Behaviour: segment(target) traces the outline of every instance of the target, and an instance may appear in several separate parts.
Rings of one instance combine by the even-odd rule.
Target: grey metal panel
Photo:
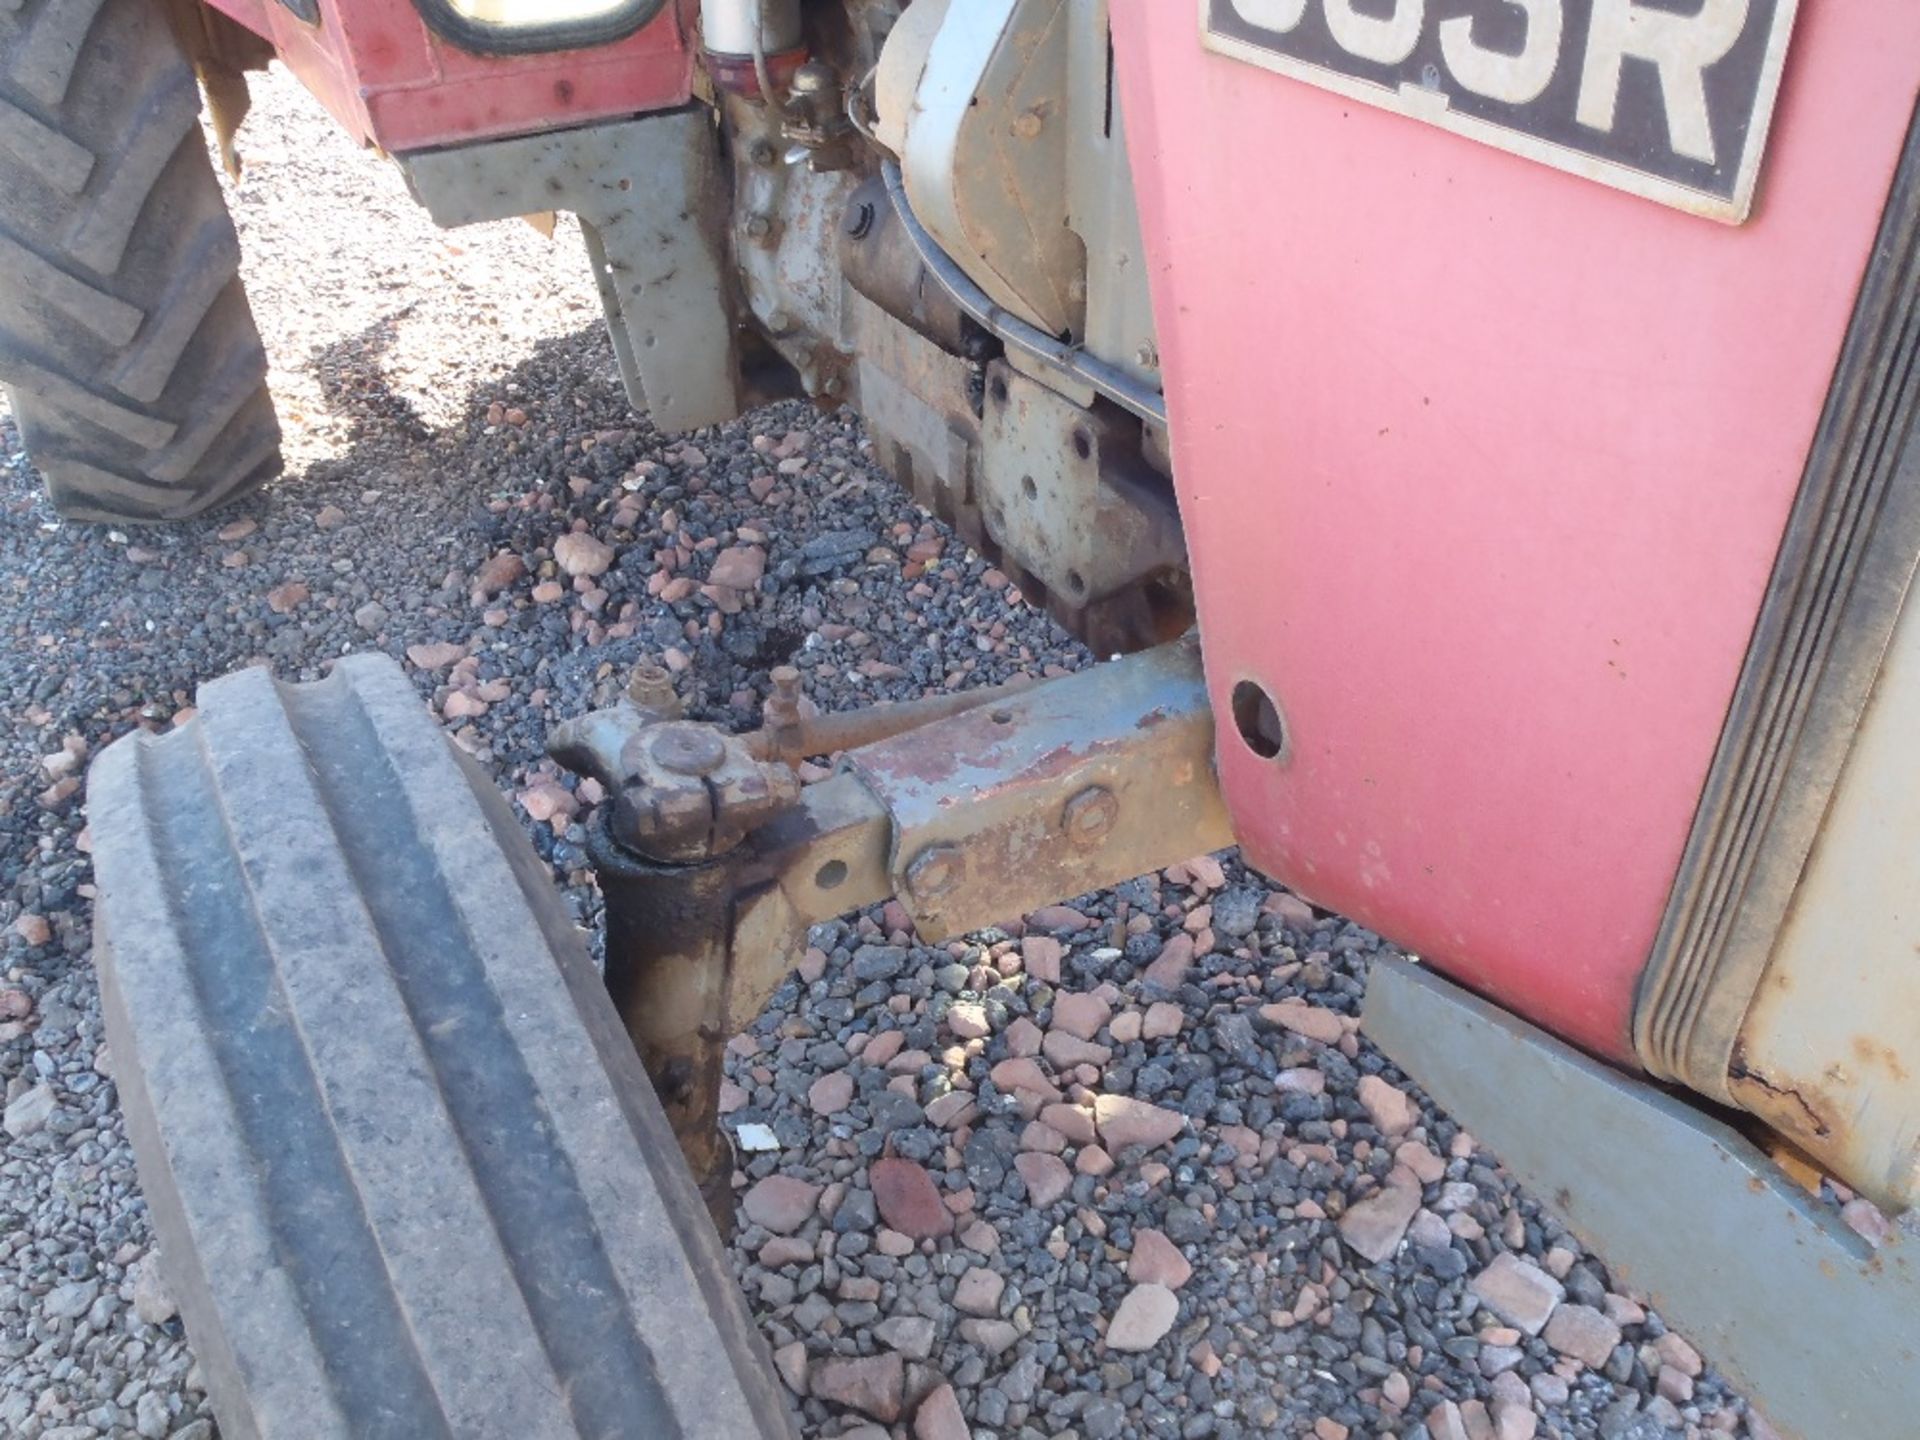
[[[1069,54],[1068,103],[1073,112],[1067,173],[1069,225],[1082,237],[1086,254],[1086,315],[1083,342],[1088,352],[1155,388],[1160,384],[1158,345],[1142,233],[1119,88],[1113,70],[1108,0],[1068,0],[1072,15]]]
[[[1915,1201],[1920,1161],[1920,1088],[1912,1078],[1920,1063],[1920,767],[1920,604],[1911,592],[1786,920],[1741,1028],[1732,1090],[1741,1104],[1787,1132],[1849,1183],[1889,1209],[1904,1210]],[[1920,490],[1920,466],[1911,481]]]
[[[641,379],[633,349],[631,333],[621,317],[619,290],[614,281],[614,273],[597,229],[591,222],[581,220],[582,237],[607,322],[609,336],[630,402],[636,408],[643,408],[646,402],[644,385]]]
[[[1636,1006],[1634,1045],[1650,1071],[1728,1101],[1738,1028],[1753,996],[1841,769],[1920,554],[1920,117],[1917,111],[1830,393]]]
[[[891,130],[894,106],[907,105],[899,162],[914,209],[933,238],[997,303],[1046,333],[1056,335],[1084,329],[1085,256],[1066,222],[1068,161],[1072,114],[1066,93],[1068,41],[1073,19],[1063,0],[967,0],[948,9],[944,23],[927,37],[923,53],[914,45],[922,31],[897,28],[884,51],[879,98],[883,122]],[[918,68],[911,99],[898,95],[895,76]]]
[[[844,314],[840,232],[849,201],[861,178],[856,169],[817,169],[811,162],[788,162],[786,155],[796,147],[785,133],[789,115],[738,95],[725,95],[721,103],[734,161],[732,205],[732,256],[742,304],[752,314],[769,344],[796,370],[806,395],[834,399],[846,396],[849,361],[854,351]]]
[[[741,414],[739,367],[725,247],[725,190],[711,112],[698,106],[614,123],[400,156],[410,184],[437,224],[450,227],[561,208],[577,214],[596,237],[589,249],[632,401],[649,410],[657,427],[673,432],[723,422]]]
[[[1807,1440],[1852,1440],[1912,1435],[1920,1412],[1920,1289],[1913,1244],[1897,1234],[1877,1251],[1797,1186],[1740,1134],[1653,1085],[1625,1077],[1415,964],[1379,960],[1370,975],[1363,1030],[1605,1258],[1616,1275],[1646,1295],[1788,1434]]]
[[[980,497],[990,535],[1053,591],[1080,605],[1115,594],[1153,574],[1184,567],[1186,555],[1176,504],[1138,455],[1138,424],[1109,424],[1093,410],[998,361],[989,367],[981,427]]]
[[[979,308],[954,287],[961,304],[1010,345],[1040,355],[1023,333],[1056,341],[1063,336],[1124,383],[1101,391],[1139,413],[1154,413],[1159,382],[1157,345],[1132,172],[1113,77],[1107,0],[977,0],[948,9],[943,0],[919,0],[888,40],[877,85],[880,139],[899,155],[903,196],[910,196],[916,245],[937,250],[986,300]],[[951,287],[945,265],[929,265]]]

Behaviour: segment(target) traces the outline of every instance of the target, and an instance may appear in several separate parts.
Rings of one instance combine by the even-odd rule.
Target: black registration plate
[[[1749,213],[1788,40],[1796,0],[1201,0],[1202,37],[1209,48],[1591,179],[1714,219],[1739,224]]]

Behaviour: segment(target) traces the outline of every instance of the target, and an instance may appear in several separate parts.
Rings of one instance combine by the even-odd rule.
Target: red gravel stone
[[[943,1202],[932,1177],[919,1164],[897,1157],[887,1157],[875,1162],[869,1172],[869,1181],[882,1219],[893,1229],[917,1239],[938,1239],[950,1234],[954,1227],[954,1218]]]

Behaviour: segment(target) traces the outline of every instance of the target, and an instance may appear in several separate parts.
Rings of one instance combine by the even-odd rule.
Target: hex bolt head
[[[949,890],[958,879],[961,871],[961,856],[957,846],[949,844],[935,844],[922,849],[907,866],[906,882],[914,898],[928,901]]]
[[[763,213],[755,213],[748,216],[745,222],[745,230],[748,236],[754,239],[764,239],[772,234],[773,224],[771,217]]]
[[[650,757],[664,769],[672,773],[696,777],[710,774],[724,764],[728,754],[725,742],[718,733],[697,725],[667,725],[660,728],[648,746]]]
[[[1063,807],[1061,823],[1070,840],[1077,845],[1091,844],[1103,838],[1112,828],[1118,818],[1119,800],[1109,789],[1096,785],[1085,788],[1070,798]]]

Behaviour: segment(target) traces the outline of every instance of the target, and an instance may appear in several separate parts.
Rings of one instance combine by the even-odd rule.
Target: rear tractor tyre
[[[280,471],[279,430],[266,384],[267,360],[239,277],[237,235],[198,123],[199,94],[194,71],[157,0],[18,0],[0,4],[0,372],[23,440],[56,508],[69,518],[139,523],[188,517],[252,491]]]
[[[194,718],[164,735],[136,734],[105,749],[88,779],[96,881],[96,953],[113,1072],[168,1280],[227,1440],[617,1440],[793,1440],[785,1397],[662,1109],[580,936],[503,796],[439,731],[397,666],[384,656],[354,656],[317,683],[283,686],[256,668],[202,686]]]

